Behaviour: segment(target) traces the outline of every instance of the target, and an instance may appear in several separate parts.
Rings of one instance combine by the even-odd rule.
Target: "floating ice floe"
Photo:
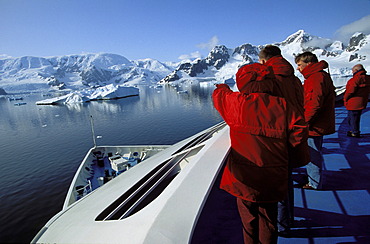
[[[49,105],[66,104],[81,103],[86,102],[91,100],[86,96],[79,92],[73,92],[66,95],[61,96],[47,99],[41,101],[37,101],[36,104],[37,105]]]
[[[68,104],[72,104],[88,102],[94,100],[106,100],[117,99],[126,97],[139,95],[139,89],[135,87],[121,86],[115,86],[112,84],[106,86],[98,88],[94,90],[76,91],[70,93],[66,95],[61,96],[47,99],[36,102],[37,105],[47,105]]]
[[[90,100],[106,100],[122,98],[126,97],[139,95],[139,89],[135,87],[121,86],[115,86],[112,84],[106,86],[97,88],[89,97]]]
[[[8,97],[9,102],[10,101],[14,101],[23,100],[23,97]]]
[[[26,105],[28,103],[22,102],[20,103],[14,103],[15,107],[16,106]]]
[[[189,92],[187,90],[183,90],[181,91],[177,91],[177,94],[187,94]]]

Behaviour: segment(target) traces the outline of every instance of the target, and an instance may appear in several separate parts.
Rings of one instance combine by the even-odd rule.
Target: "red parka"
[[[370,76],[366,74],[366,70],[359,70],[358,72],[354,73],[353,78],[352,78],[347,82],[346,89],[344,96],[344,103],[347,110],[361,110],[366,108],[367,107],[368,99],[370,91]]]
[[[304,92],[302,84],[299,78],[294,75],[294,69],[292,65],[284,58],[280,55],[271,58],[264,64],[272,67],[274,73],[277,80],[278,85],[280,92],[285,99],[294,106],[302,111],[303,114],[304,108]]]
[[[288,177],[289,147],[296,147],[307,140],[308,132],[303,116],[293,107],[288,106],[284,98],[269,95],[273,88],[274,76],[268,66],[257,64],[243,66],[236,74],[237,86],[241,92],[233,92],[226,84],[218,85],[213,94],[214,105],[230,128],[231,150],[227,163],[223,173],[220,187],[236,197],[253,202],[276,202],[284,199],[288,188]]]
[[[311,63],[302,70],[302,73],[305,79],[304,84],[304,99],[305,119],[309,126],[309,136],[320,136],[335,133],[335,88],[332,80],[330,76],[324,69],[329,67],[326,61],[321,61],[316,63]]]

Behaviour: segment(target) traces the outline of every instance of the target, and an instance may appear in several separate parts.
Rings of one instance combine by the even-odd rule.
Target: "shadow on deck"
[[[319,191],[307,190],[300,188],[294,188],[295,200],[295,222],[289,238],[279,237],[278,243],[370,243],[370,132],[370,108],[363,111],[361,122],[362,138],[352,138],[345,136],[348,130],[347,111],[342,105],[336,108],[336,126],[337,130],[335,134],[324,137],[323,153],[324,159],[324,189]],[[218,188],[220,179],[219,175],[206,202],[194,232],[192,243],[216,243],[231,244],[243,243],[241,222],[237,211],[235,198]],[[299,181],[304,176],[305,168],[299,168],[294,171],[293,178]]]

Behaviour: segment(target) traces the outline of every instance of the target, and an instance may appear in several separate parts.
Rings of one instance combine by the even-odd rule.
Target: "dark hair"
[[[296,56],[295,59],[295,63],[299,63],[297,62],[301,61],[305,63],[309,63],[311,62],[313,63],[317,63],[318,61],[318,59],[316,55],[311,52],[307,51],[307,52],[302,53]]]
[[[266,45],[259,53],[259,58],[262,59],[268,60],[273,57],[276,56],[281,55],[281,51],[279,47],[272,45]]]

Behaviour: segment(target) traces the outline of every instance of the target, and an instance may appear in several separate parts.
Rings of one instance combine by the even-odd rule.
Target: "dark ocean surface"
[[[51,106],[47,105],[35,105],[36,101],[47,99],[39,93],[19,95],[16,97],[23,97],[23,101],[10,101],[6,98],[0,98],[0,239],[0,243],[29,243],[37,233],[51,217],[61,210],[69,186],[76,170],[87,152],[93,145],[92,134],[90,124],[90,114],[94,119],[95,136],[100,137],[96,141],[98,145],[173,144],[213,125],[222,120],[218,113],[213,107],[211,96],[214,86],[207,83],[195,83],[179,87],[167,86],[160,88],[140,86],[140,96],[108,101],[96,101],[84,104]],[[13,104],[20,102],[27,104],[19,106]],[[188,91],[179,94],[178,91]]]

